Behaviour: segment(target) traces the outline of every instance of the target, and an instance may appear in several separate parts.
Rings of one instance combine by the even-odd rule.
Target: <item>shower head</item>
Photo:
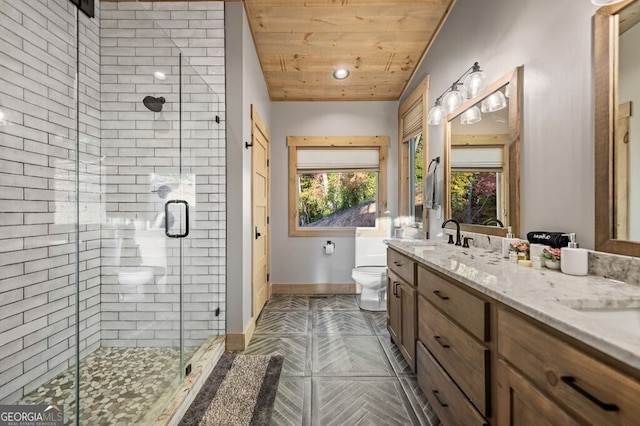
[[[160,97],[146,96],[143,100],[144,105],[150,110],[154,112],[160,112],[162,109],[165,102],[165,98],[164,97]]]

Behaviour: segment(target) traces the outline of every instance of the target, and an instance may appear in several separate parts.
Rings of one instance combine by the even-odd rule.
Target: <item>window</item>
[[[505,222],[504,187],[504,146],[461,146],[451,145],[451,172],[450,176],[451,212],[451,217],[462,223],[481,225],[497,225],[496,221]]]
[[[356,228],[370,228],[374,232],[381,229],[380,220],[386,213],[386,161],[389,138],[381,136],[333,137],[292,137],[286,138],[289,149],[289,236],[354,236]]]
[[[420,133],[408,140],[409,158],[409,202],[409,211],[412,216],[412,223],[422,224],[423,220],[423,204],[424,188],[423,184],[424,148],[422,133]]]
[[[400,137],[399,154],[399,186],[398,190],[399,198],[398,202],[401,225],[406,225],[427,230],[429,226],[425,226],[428,217],[427,210],[423,207],[424,187],[423,180],[425,171],[424,167],[427,156],[427,144],[425,130],[428,80],[428,76],[409,96],[402,104],[399,109],[399,133]]]

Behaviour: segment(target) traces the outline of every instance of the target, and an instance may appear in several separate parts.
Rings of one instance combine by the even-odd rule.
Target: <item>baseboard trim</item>
[[[297,294],[301,295],[314,294],[353,294],[357,293],[357,288],[355,283],[351,284],[273,284],[272,286],[273,294]]]
[[[251,320],[244,332],[240,333],[226,333],[226,350],[231,351],[243,351],[247,348],[251,338],[255,330],[256,326],[256,319],[254,316]]]

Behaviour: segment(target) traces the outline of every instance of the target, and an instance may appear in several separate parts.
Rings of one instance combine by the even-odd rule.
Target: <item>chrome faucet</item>
[[[456,227],[456,240],[455,245],[457,246],[461,246],[462,244],[461,242],[460,225],[458,221],[454,219],[449,219],[444,222],[443,222],[442,226],[443,230],[447,224],[451,222],[455,223]]]

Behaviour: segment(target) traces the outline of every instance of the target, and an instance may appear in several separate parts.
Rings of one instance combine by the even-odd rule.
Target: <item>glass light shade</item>
[[[468,75],[463,82],[464,90],[466,97],[470,99],[478,95],[479,92],[486,88],[486,78],[482,70],[477,70]]]
[[[467,125],[476,123],[481,121],[482,117],[480,110],[477,106],[473,106],[467,110],[461,115],[460,120],[461,125]]]
[[[507,106],[507,102],[506,98],[502,92],[503,91],[496,91],[482,101],[481,106],[481,110],[483,113],[499,111]]]
[[[427,122],[430,125],[438,125],[442,124],[446,112],[443,106],[439,105],[436,105],[429,110]]]
[[[462,93],[458,91],[457,87],[453,87],[451,91],[446,94],[443,99],[442,102],[444,108],[447,113],[451,113],[462,105],[464,101],[464,97]]]

